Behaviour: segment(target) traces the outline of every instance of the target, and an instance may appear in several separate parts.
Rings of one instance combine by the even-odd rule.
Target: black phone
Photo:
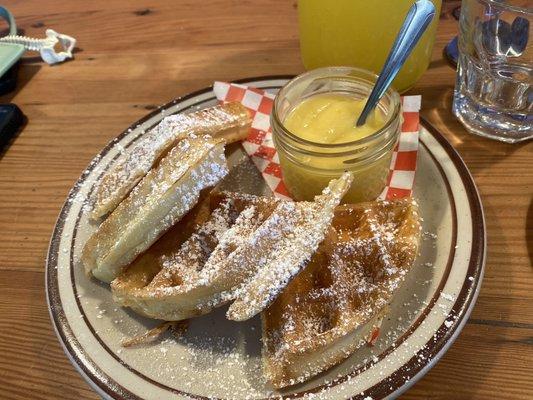
[[[11,104],[0,104],[0,152],[6,146],[13,137],[15,137],[24,122],[24,116],[22,112],[18,106],[10,103]]]

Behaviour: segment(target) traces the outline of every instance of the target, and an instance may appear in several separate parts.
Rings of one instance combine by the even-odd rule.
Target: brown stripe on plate
[[[418,374],[423,373],[425,368],[429,366],[430,361],[436,362],[444,354],[454,341],[466,322],[472,310],[478,295],[484,270],[486,251],[486,243],[485,224],[482,207],[481,200],[473,179],[462,159],[454,148],[436,128],[425,119],[421,117],[421,121],[424,126],[444,149],[454,164],[464,185],[469,203],[472,219],[472,239],[470,259],[466,276],[472,276],[474,281],[465,280],[448,316],[454,318],[453,324],[448,328],[443,322],[434,335],[433,340],[429,342],[405,364],[388,377],[387,381],[382,381],[355,398],[363,398],[368,395],[377,399],[385,397],[391,394],[400,395],[417,381],[414,379]],[[420,363],[420,356],[424,356],[424,363]]]

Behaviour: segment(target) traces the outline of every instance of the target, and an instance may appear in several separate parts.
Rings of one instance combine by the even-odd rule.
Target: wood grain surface
[[[42,37],[47,27],[77,37],[78,43],[74,60],[55,66],[44,65],[35,54],[28,53],[21,63],[17,91],[0,97],[2,103],[15,102],[28,117],[28,122],[20,134],[0,156],[0,399],[96,399],[96,395],[72,367],[55,337],[46,306],[44,283],[44,262],[49,240],[57,215],[69,189],[96,152],[123,129],[155,107],[176,97],[209,85],[215,80],[229,80],[262,75],[299,73],[303,71],[299,53],[296,7],[294,0],[245,0],[163,1],[97,0],[85,1],[33,0],[3,2],[15,15],[20,29],[28,36]],[[483,200],[488,232],[488,259],[481,294],[470,319],[455,343],[436,366],[404,395],[404,399],[531,399],[533,395],[532,363],[533,351],[533,144],[508,145],[469,135],[450,113],[455,72],[442,57],[442,49],[458,30],[453,11],[461,2],[452,1],[445,4],[430,68],[411,93],[423,94],[423,115],[448,138],[464,159],[476,181]]]

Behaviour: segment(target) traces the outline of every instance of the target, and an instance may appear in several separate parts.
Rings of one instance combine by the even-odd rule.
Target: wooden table
[[[0,159],[0,399],[93,399],[98,398],[72,367],[57,341],[50,322],[45,299],[44,264],[49,239],[58,213],[70,187],[97,151],[123,129],[155,107],[175,97],[211,84],[215,79],[226,80],[273,74],[296,74],[304,71],[299,57],[296,2],[279,0],[243,1],[218,0],[166,2],[162,0],[130,1],[91,0],[87,1],[26,0],[22,2],[13,0],[3,2],[15,15],[20,28],[29,36],[42,37],[47,27],[77,37],[79,45],[73,61],[50,67],[31,54],[22,61],[17,91],[0,97],[3,103],[11,101],[19,105],[28,118],[28,124]],[[437,365],[405,395],[406,399],[530,399],[533,395],[532,363],[533,353],[533,144],[508,145],[469,135],[452,115],[450,109],[455,72],[442,57],[442,48],[457,33],[457,23],[450,14],[459,1],[445,4],[430,68],[412,91],[423,95],[423,115],[444,134],[461,154],[476,180],[483,200],[488,232],[488,258],[482,290],[470,320],[456,342]]]

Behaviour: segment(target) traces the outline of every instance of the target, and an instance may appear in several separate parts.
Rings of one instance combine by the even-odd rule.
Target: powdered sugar
[[[227,167],[224,160],[219,157],[224,152],[222,143],[207,136],[199,138],[192,136],[183,140],[159,163],[158,167],[150,171],[133,190],[130,194],[102,224],[85,245],[83,260],[86,268],[101,280],[109,281],[115,278],[123,267],[133,260],[138,254],[146,249],[164,232],[180,219],[197,201],[201,190],[215,184],[227,174]]]
[[[165,118],[154,128],[143,134],[142,138],[117,161],[106,173],[98,184],[95,194],[94,216],[99,217],[114,209],[120,202],[139,181],[144,176],[148,173],[160,158],[176,143],[180,144],[181,140],[191,135],[197,135],[210,134],[222,131],[238,130],[249,122],[247,113],[236,112],[233,105],[209,108],[192,114],[176,114]],[[182,150],[186,150],[186,141],[182,146]]]
[[[282,365],[290,360],[304,366],[307,358],[303,355],[325,352],[331,342],[346,335],[365,324],[385,307],[410,268],[417,254],[420,229],[416,207],[408,201],[394,203],[382,202],[368,208],[348,209],[334,219],[334,231],[310,261],[310,265],[291,282],[287,288],[264,314],[265,324],[267,328],[266,346],[269,361],[271,378],[278,382],[286,382],[282,371],[275,365]],[[317,362],[314,367],[295,379],[303,380],[329,366],[328,360]]]
[[[265,252],[258,271],[249,282],[239,288],[235,293],[236,300],[228,310],[228,319],[242,320],[250,318],[269,305],[290,280],[294,276],[303,268],[324,238],[333,217],[333,211],[350,186],[353,178],[350,174],[346,173],[339,179],[331,182],[321,195],[316,198],[314,203],[301,202],[297,203],[283,203],[285,210],[275,210],[273,214],[277,219],[277,223],[282,228],[273,242],[276,247],[270,251]]]
[[[174,342],[173,340],[163,342],[163,347],[168,350],[163,353],[159,350],[159,346],[154,346],[156,350],[152,365],[155,375],[160,377],[159,381],[180,389],[189,388],[191,393],[199,393],[199,387],[209,387],[205,392],[214,394],[224,392],[229,393],[228,398],[244,398],[251,394],[245,390],[241,390],[241,383],[237,374],[224,368],[226,360],[239,370],[248,368],[249,353],[226,341],[221,341],[228,347],[227,351],[219,351],[219,342],[216,338],[209,341],[207,337],[212,338],[214,329],[208,329],[213,324],[210,320],[206,323],[205,338],[200,334],[198,340],[190,340]],[[202,360],[208,360],[204,362],[192,363],[183,362],[183,364],[177,363],[172,350],[175,345],[186,347],[179,354],[194,352],[188,359],[185,355],[185,361]],[[241,325],[238,329],[239,335],[246,335],[248,328]],[[203,375],[197,371],[205,368],[214,375]],[[311,393],[305,396],[311,398],[320,398],[319,393]],[[256,387],[256,382],[251,380],[242,384],[243,386],[250,385]],[[313,326],[313,320],[305,320],[306,327]],[[358,291],[364,293],[369,289],[363,285]],[[200,339],[205,339],[205,346],[198,346]],[[213,356],[203,358],[203,351]],[[328,326],[323,324],[319,330],[324,330]],[[146,355],[152,353],[145,353],[144,357],[151,358]],[[264,397],[264,390],[260,397]],[[318,297],[323,295],[317,292]],[[130,320],[127,316],[124,320]],[[194,365],[199,367],[195,370]],[[106,318],[97,320],[101,321]]]

